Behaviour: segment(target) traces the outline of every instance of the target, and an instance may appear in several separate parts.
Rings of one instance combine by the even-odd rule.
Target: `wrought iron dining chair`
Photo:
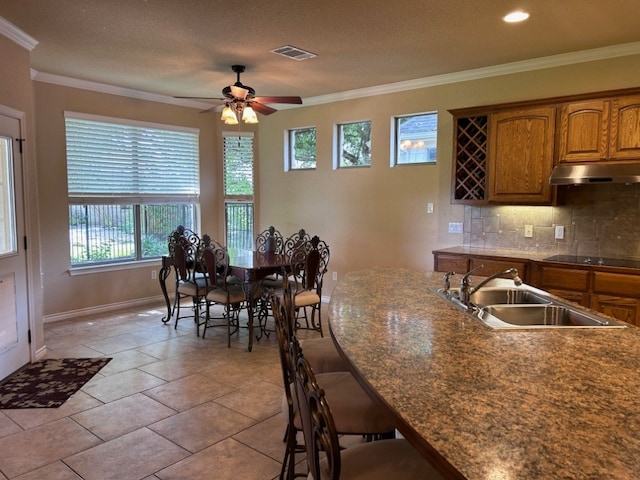
[[[392,478],[402,480],[442,480],[441,476],[427,460],[405,439],[385,439],[360,444],[343,449],[339,442],[339,423],[334,401],[329,390],[325,388],[319,374],[315,374],[300,345],[294,335],[291,344],[291,349],[295,362],[294,382],[298,408],[304,439],[306,459],[309,470],[309,478],[316,480],[348,480],[352,479],[385,480]]]
[[[342,370],[317,373],[318,379],[332,401],[338,433],[352,435],[362,435],[369,439],[376,438],[389,438],[394,436],[394,423],[382,409],[365,392],[350,372]],[[303,452],[305,447],[297,443],[297,434],[302,428],[294,390],[295,357],[291,349],[291,341],[295,338],[294,331],[293,305],[290,291],[286,289],[282,293],[272,295],[272,302],[277,334],[284,388],[283,411],[286,416],[287,424],[284,439],[286,445],[280,479],[291,479],[300,475],[295,473],[295,454]],[[331,364],[339,368],[345,365],[335,347],[331,349],[329,344],[325,344],[324,353],[317,350],[310,354],[310,360],[319,369]],[[332,343],[330,338],[320,340],[326,340]]]
[[[245,294],[241,285],[231,279],[228,272],[229,266],[229,258],[227,249],[223,247],[210,248],[203,248],[201,255],[202,263],[205,267],[209,280],[209,288],[205,297],[206,307],[202,338],[204,338],[207,328],[217,326],[226,326],[227,332],[228,347],[231,346],[231,335],[239,330],[239,313],[245,301]],[[211,307],[215,305],[223,305],[223,314],[219,317],[212,316]],[[224,320],[224,324],[213,324],[212,320]]]
[[[256,237],[255,244],[256,251],[260,253],[271,254],[279,254],[283,253],[284,239],[282,235],[274,226],[270,226]]]
[[[175,276],[175,293],[172,314],[175,318],[174,328],[177,329],[179,318],[185,318],[180,316],[182,298],[191,298],[193,315],[199,337],[200,309],[208,288],[208,281],[198,262],[199,249],[201,248],[201,240],[195,232],[182,226],[178,226],[168,239],[168,250],[174,266]]]
[[[330,257],[330,251],[328,245],[316,235],[293,252],[291,256],[290,277],[293,284],[292,288],[296,315],[296,327],[318,331],[323,337],[321,313],[321,305],[323,278],[327,270]],[[307,308],[311,308],[310,317],[307,312]],[[304,318],[305,326],[300,323]]]

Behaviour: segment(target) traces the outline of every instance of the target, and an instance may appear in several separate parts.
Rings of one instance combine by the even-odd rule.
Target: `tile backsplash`
[[[603,257],[620,257],[640,259],[640,185],[611,184],[558,187],[566,190],[559,192],[563,199],[562,204],[554,207],[534,206],[466,206],[463,235],[464,245],[474,247],[549,252],[562,254],[585,255]],[[556,225],[564,225],[564,239],[557,241],[554,237]],[[525,225],[533,225],[533,237],[527,238],[524,234]]]

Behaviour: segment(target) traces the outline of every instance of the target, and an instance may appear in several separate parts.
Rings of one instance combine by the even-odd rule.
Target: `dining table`
[[[248,319],[247,325],[249,332],[248,351],[252,351],[254,335],[254,323],[256,306],[263,288],[261,281],[270,275],[281,273],[289,267],[288,257],[284,254],[266,253],[250,250],[228,248],[229,259],[228,274],[238,278],[241,283],[245,297]],[[162,318],[162,323],[167,323],[173,315],[173,307],[170,300],[166,282],[173,268],[173,262],[170,256],[163,256],[161,269],[158,276],[159,281],[167,309],[167,315]]]
[[[433,290],[443,286],[442,273],[394,267],[377,267],[346,274],[333,291],[328,310],[330,334],[354,375],[367,392],[383,406],[395,420],[399,431],[446,479],[467,480],[584,480],[588,479],[629,480],[640,478],[640,327],[603,329],[563,328],[536,330],[495,330],[436,295]],[[472,276],[472,285],[482,279]]]

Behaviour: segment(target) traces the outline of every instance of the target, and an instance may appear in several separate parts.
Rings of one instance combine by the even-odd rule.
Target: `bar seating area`
[[[329,480],[361,478],[441,479],[436,471],[410,443],[403,439],[395,439],[395,425],[384,409],[371,398],[360,385],[345,363],[334,365],[335,370],[326,370],[326,359],[310,348],[310,357],[306,357],[307,341],[300,342],[295,334],[294,302],[291,289],[287,287],[279,294],[273,294],[272,302],[276,325],[285,392],[287,427],[284,439],[286,446],[280,478],[288,480],[308,474],[296,472],[296,454],[306,454],[306,467],[312,480]],[[340,435],[361,435],[365,442],[345,449],[340,443]],[[332,344],[333,349],[326,348],[324,355],[329,358],[340,356],[331,339],[325,339]],[[299,444],[300,436],[305,440]]]

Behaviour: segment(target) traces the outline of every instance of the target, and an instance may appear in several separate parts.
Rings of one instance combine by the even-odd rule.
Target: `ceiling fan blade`
[[[233,96],[239,99],[245,100],[248,94],[249,94],[249,90],[245,88],[234,85],[232,85],[229,87]]]
[[[180,99],[191,99],[210,100],[217,100],[224,101],[229,99],[218,97],[203,97],[183,96],[173,96],[173,98]]]
[[[277,110],[273,108],[266,105],[261,104],[256,101],[253,101],[249,104],[256,112],[260,113],[264,115],[268,115],[273,113],[277,111]]]
[[[256,101],[267,104],[277,103],[290,104],[302,104],[302,99],[297,96],[259,96],[254,98]]]

